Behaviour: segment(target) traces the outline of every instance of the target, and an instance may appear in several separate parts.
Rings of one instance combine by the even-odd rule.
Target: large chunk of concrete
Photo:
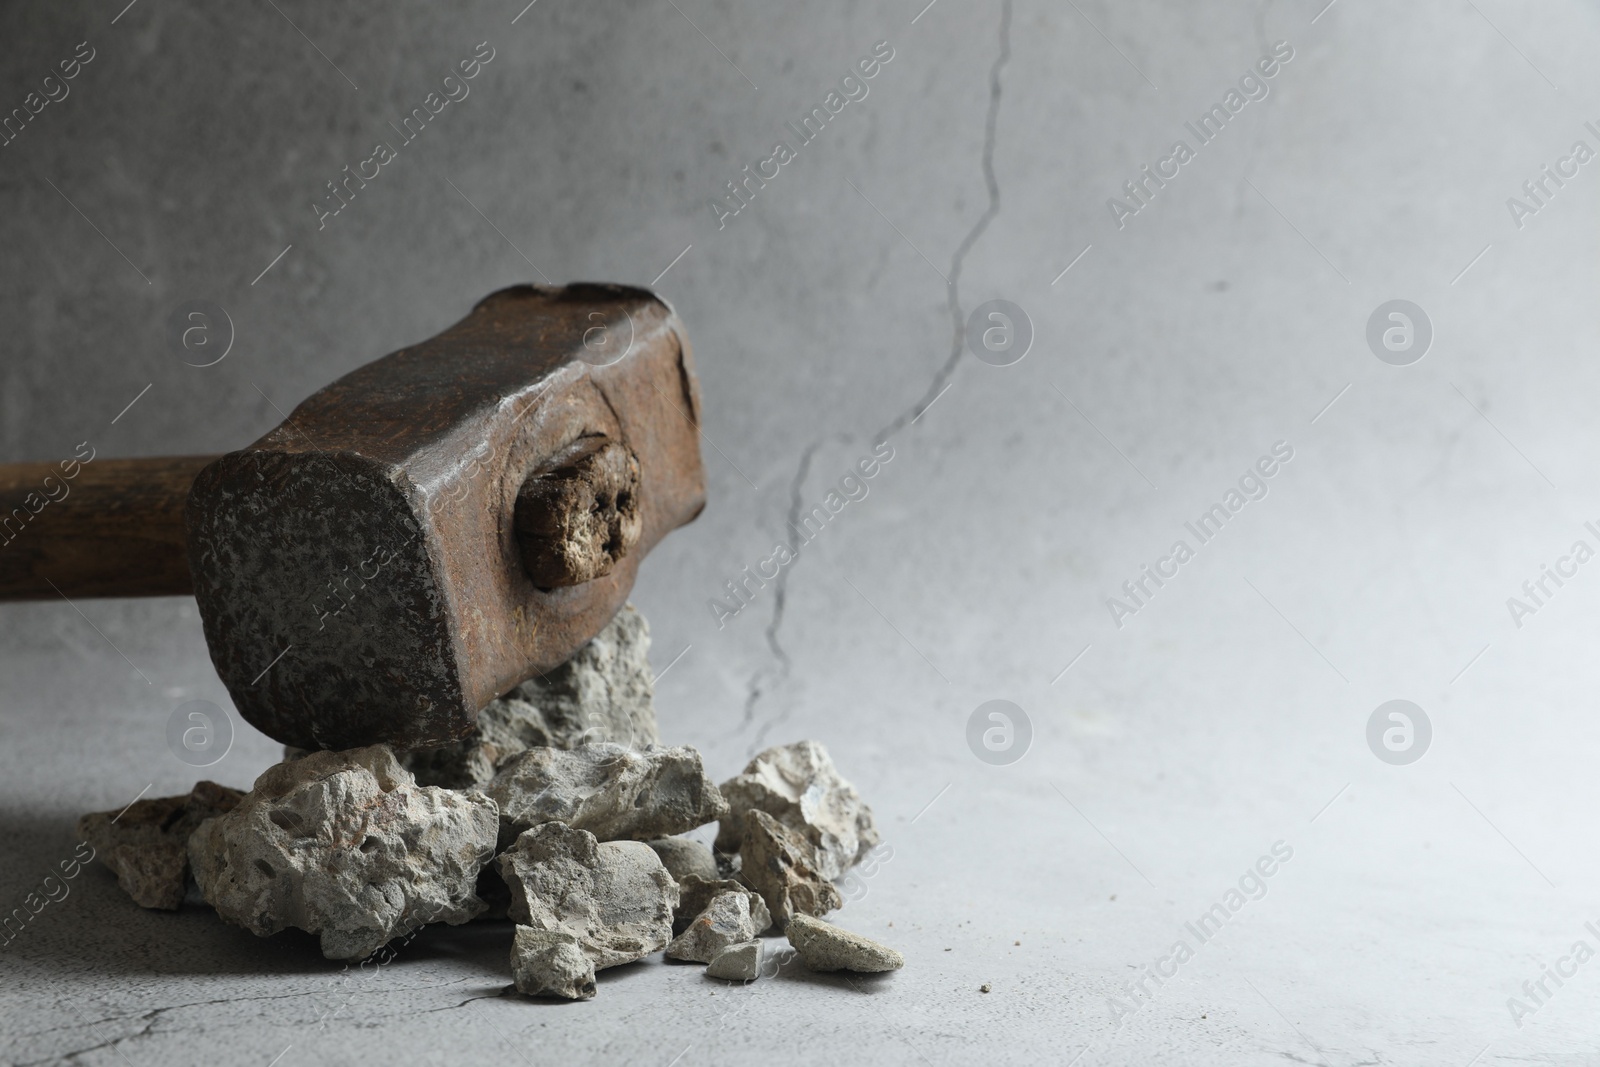
[[[576,940],[597,970],[635,960],[666,947],[671,939],[673,913],[679,890],[653,850],[640,841],[599,842],[593,834],[558,823],[546,823],[524,832],[499,859],[501,872],[512,893],[509,916],[520,925],[569,934]]]
[[[233,810],[245,793],[207,781],[200,781],[188,795],[139,800],[119,812],[90,813],[81,817],[76,825],[79,838],[93,846],[94,854],[113,871],[121,888],[141,907],[176,911],[184,899],[190,868],[187,847],[189,837],[204,820]]]
[[[568,751],[545,747],[529,749],[507,760],[485,790],[500,808],[502,846],[508,845],[520,832],[545,823],[560,822],[591,833],[601,840],[646,840],[684,832],[721,817],[728,810],[718,790],[704,772],[698,751],[686,746],[636,752],[614,743],[596,743]]]
[[[843,902],[838,890],[810,864],[815,851],[804,838],[763,811],[751,809],[745,813],[745,830],[742,836],[740,879],[762,897],[774,921],[783,925],[796,913],[817,916],[842,907]]]
[[[189,857],[202,894],[222,917],[263,937],[293,926],[320,935],[323,954],[332,959],[362,959],[392,940],[431,922],[464,923],[485,909],[474,888],[481,867],[493,856],[498,821],[494,803],[481,793],[419,786],[385,745],[339,752],[318,752],[267,769],[233,811],[204,822],[189,839]]]
[[[807,915],[800,914],[793,917],[785,928],[785,934],[803,962],[812,970],[823,971],[848,970],[861,973],[874,973],[900,969],[904,964],[904,958],[899,952],[880,943]]]
[[[872,813],[853,786],[839,775],[824,745],[815,741],[802,741],[766,749],[755,757],[742,773],[719,787],[730,807],[729,816],[721,822],[715,847],[721,852],[736,852],[742,843],[745,812],[755,809],[766,813],[802,836],[813,848],[812,865],[825,880],[838,878],[880,840]]]
[[[659,743],[653,699],[653,675],[647,658],[650,641],[648,622],[631,604],[626,604],[603,630],[564,664],[519,685],[481,710],[473,733],[461,741],[442,746],[399,751],[396,756],[424,784],[466,789],[487,783],[501,762],[534,746],[570,749],[594,742],[609,742],[636,749]]]

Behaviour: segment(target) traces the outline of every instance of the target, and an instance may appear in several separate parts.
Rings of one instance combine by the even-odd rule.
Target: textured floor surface
[[[1596,1063],[1600,934],[1595,633],[1600,632],[1600,499],[1594,479],[1600,132],[1600,7],[1586,0],[1263,1],[953,0],[758,6],[713,0],[347,5],[38,2],[0,10],[0,108],[19,106],[84,40],[94,56],[0,153],[5,348],[0,360],[0,459],[213,452],[246,444],[337,373],[443,329],[493,288],[543,277],[654,284],[688,323],[703,384],[709,509],[650,556],[633,598],[652,623],[662,737],[699,746],[719,779],[771,742],[818,737],[876,810],[891,857],[852,887],[839,921],[905,952],[903,972],[862,982],[796,971],[736,989],[658,959],[602,973],[595,1001],[558,1006],[508,997],[507,926],[428,930],[381,970],[342,972],[298,934],[261,941],[202,911],[141,913],[99,868],[84,871],[0,950],[0,1060],[13,1064],[609,1063],[1560,1064]],[[199,772],[168,750],[167,719],[186,700],[227,700],[209,665],[193,604],[165,600],[7,606],[0,618],[0,909],[17,908],[71,849],[76,815],[188,789],[198,775],[244,787],[275,758],[275,745],[240,722],[227,757]],[[333,216],[326,184],[356,166],[483,41],[493,53],[471,85]],[[846,494],[796,561],[736,602],[728,593],[883,440],[893,457]],[[166,334],[172,309],[203,298],[227,310],[234,344],[214,366],[189,366]],[[992,299],[1021,307],[1033,337],[1020,363],[968,349],[968,316]],[[815,107],[838,112],[807,142],[794,131]],[[882,41],[874,78],[839,84]]]

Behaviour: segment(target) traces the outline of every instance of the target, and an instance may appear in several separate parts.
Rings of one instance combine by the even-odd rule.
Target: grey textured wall
[[[0,10],[0,113],[19,105],[84,40],[95,56],[1,153],[0,459],[60,459],[86,438],[108,456],[224,450],[249,442],[331,377],[445,327],[493,288],[541,278],[655,284],[690,328],[704,394],[710,507],[651,555],[634,597],[653,625],[664,736],[701,746],[720,777],[768,742],[820,737],[878,811],[896,856],[841,920],[897,941],[912,963],[868,998],[841,980],[757,986],[735,1017],[689,968],[633,967],[581,1014],[501,1001],[503,944],[442,939],[331,1032],[307,1032],[292,1003],[320,972],[304,946],[260,945],[201,916],[130,916],[108,881],[89,885],[0,959],[27,978],[0,1024],[23,1063],[98,1047],[85,1062],[267,1062],[288,1043],[307,1062],[507,1056],[506,1039],[582,1060],[781,1061],[1078,1062],[1523,1062],[1588,1051],[1600,986],[1584,971],[1519,1020],[1508,1006],[1594,919],[1592,637],[1600,623],[1600,581],[1585,567],[1532,602],[1524,591],[1600,518],[1592,475],[1598,163],[1571,161],[1575,141],[1600,150],[1600,11],[1580,0],[1246,2],[971,0],[765,5],[709,0],[357,5],[12,2]],[[7,905],[68,842],[74,815],[189,787],[161,732],[176,703],[222,698],[190,604],[31,604],[0,612],[0,810],[17,873],[0,874]],[[894,457],[783,574],[731,619],[710,604],[887,435]],[[1124,988],[1278,840],[1295,851],[1265,895],[1145,1002]],[[483,41],[494,53],[479,75],[335,217],[311,206]],[[199,298],[226,308],[236,339],[222,363],[192,368],[167,341],[171,310]],[[1026,311],[1033,347],[1010,367],[980,362],[963,339],[973,309],[1000,298]],[[1394,766],[1368,746],[1368,719],[1389,699],[1412,700],[1433,724],[1425,759]],[[1422,307],[1434,336],[1419,362],[1385,363],[1368,343],[1369,318],[1395,298]],[[1032,722],[1026,759],[995,767],[967,742],[975,708],[1013,700]],[[881,41],[894,55],[810,144],[788,131]],[[1185,531],[1279,444],[1293,453],[1212,540]],[[1293,51],[1208,144],[1188,130],[1276,48]],[[796,153],[736,216],[709,203],[782,140]],[[275,757],[271,742],[244,728],[214,777],[244,785]],[[1123,190],[1183,139],[1194,152],[1142,206]],[[1164,585],[1124,592],[1148,565],[1178,568]]]

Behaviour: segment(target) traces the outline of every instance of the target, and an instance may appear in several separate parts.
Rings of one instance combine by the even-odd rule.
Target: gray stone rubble
[[[546,823],[523,833],[499,859],[502,874],[511,891],[510,917],[521,925],[572,934],[597,970],[639,959],[666,947],[671,940],[673,911],[678,901],[678,887],[650,847],[638,841],[598,841],[593,834],[558,823]]]
[[[706,907],[666,948],[668,958],[709,963],[726,948],[752,940],[758,934],[751,916],[750,895],[741,891],[725,891],[716,895]]]
[[[518,833],[545,823],[558,822],[590,832],[601,840],[632,839],[642,841],[688,831],[725,815],[728,809],[714,783],[704,774],[699,753],[690,747],[654,748],[639,753],[611,743],[595,743],[568,751],[544,747],[529,749],[505,761],[485,790],[499,807],[502,846],[509,845]]]
[[[293,927],[320,935],[323,954],[332,959],[363,959],[392,940],[431,922],[462,924],[485,909],[474,888],[481,867],[492,858],[498,823],[495,806],[483,793],[418,786],[385,745],[339,752],[319,752],[269,768],[231,812],[205,821],[188,840],[189,857],[203,898],[225,919],[263,937]]]
[[[707,880],[715,880],[720,877],[714,854],[708,846],[690,838],[678,836],[671,836],[652,840],[647,843],[658,855],[675,880],[681,882],[689,875],[696,875]]]
[[[94,854],[115,873],[119,886],[141,907],[175,911],[183,902],[189,881],[188,838],[204,820],[231,811],[244,795],[241,791],[202,780],[187,795],[134,801],[124,811],[84,814],[77,823],[77,837],[93,846]]]
[[[810,740],[768,748],[752,759],[743,772],[719,787],[731,810],[720,826],[716,846],[720,852],[738,852],[743,840],[745,812],[760,810],[801,835],[815,851],[810,864],[822,878],[832,881],[842,875],[880,841],[872,813],[853,786],[840,775],[823,744]]]
[[[904,963],[904,957],[897,951],[878,942],[807,915],[796,915],[786,924],[785,933],[790,943],[808,968],[818,971],[847,970],[860,973],[874,973],[900,969]]]
[[[699,875],[690,874],[679,881],[680,897],[674,920],[674,935],[681,934],[710,904],[718,895],[727,892],[742,892],[749,897],[749,912],[754,928],[753,935],[760,935],[772,926],[773,919],[762,896],[741,882],[733,879],[707,879]]]
[[[837,888],[810,865],[815,852],[807,840],[763,811],[753,808],[745,812],[745,827],[741,844],[741,880],[762,897],[774,921],[783,926],[796,914],[819,916],[843,906],[843,900]]]
[[[461,924],[477,918],[515,922],[509,965],[516,989],[525,996],[585,1000],[596,996],[596,972],[664,950],[669,958],[704,963],[706,977],[751,982],[763,972],[763,935],[777,922],[804,963],[815,970],[888,971],[904,965],[899,952],[817,918],[844,905],[835,882],[880,843],[872,813],[817,741],[769,747],[720,788],[707,776],[695,748],[659,746],[653,705],[648,626],[629,604],[570,662],[515,689],[483,710],[473,735],[454,745],[411,751],[378,745],[338,752],[285,749],[285,761],[264,771],[248,793],[200,781],[189,795],[138,801],[123,811],[85,814],[77,830],[138,904],[171,910],[196,893],[228,921],[264,937],[292,927],[317,935],[328,958],[360,961],[431,923]],[[719,821],[715,850],[683,833]]]
[[[705,973],[710,977],[733,981],[753,981],[759,976],[763,955],[761,943],[757,939],[726,947],[710,962]]]
[[[591,999],[596,995],[595,965],[576,936],[564,931],[554,931],[519,925],[515,929],[510,965],[517,991],[530,996],[552,996],[575,1000]]]

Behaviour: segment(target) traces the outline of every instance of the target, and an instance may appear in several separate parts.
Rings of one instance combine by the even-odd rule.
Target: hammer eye
[[[529,478],[518,492],[513,525],[527,572],[536,586],[547,589],[580,584],[607,575],[637,543],[643,526],[637,502],[640,474],[638,459],[623,444],[605,440],[554,470]]]

